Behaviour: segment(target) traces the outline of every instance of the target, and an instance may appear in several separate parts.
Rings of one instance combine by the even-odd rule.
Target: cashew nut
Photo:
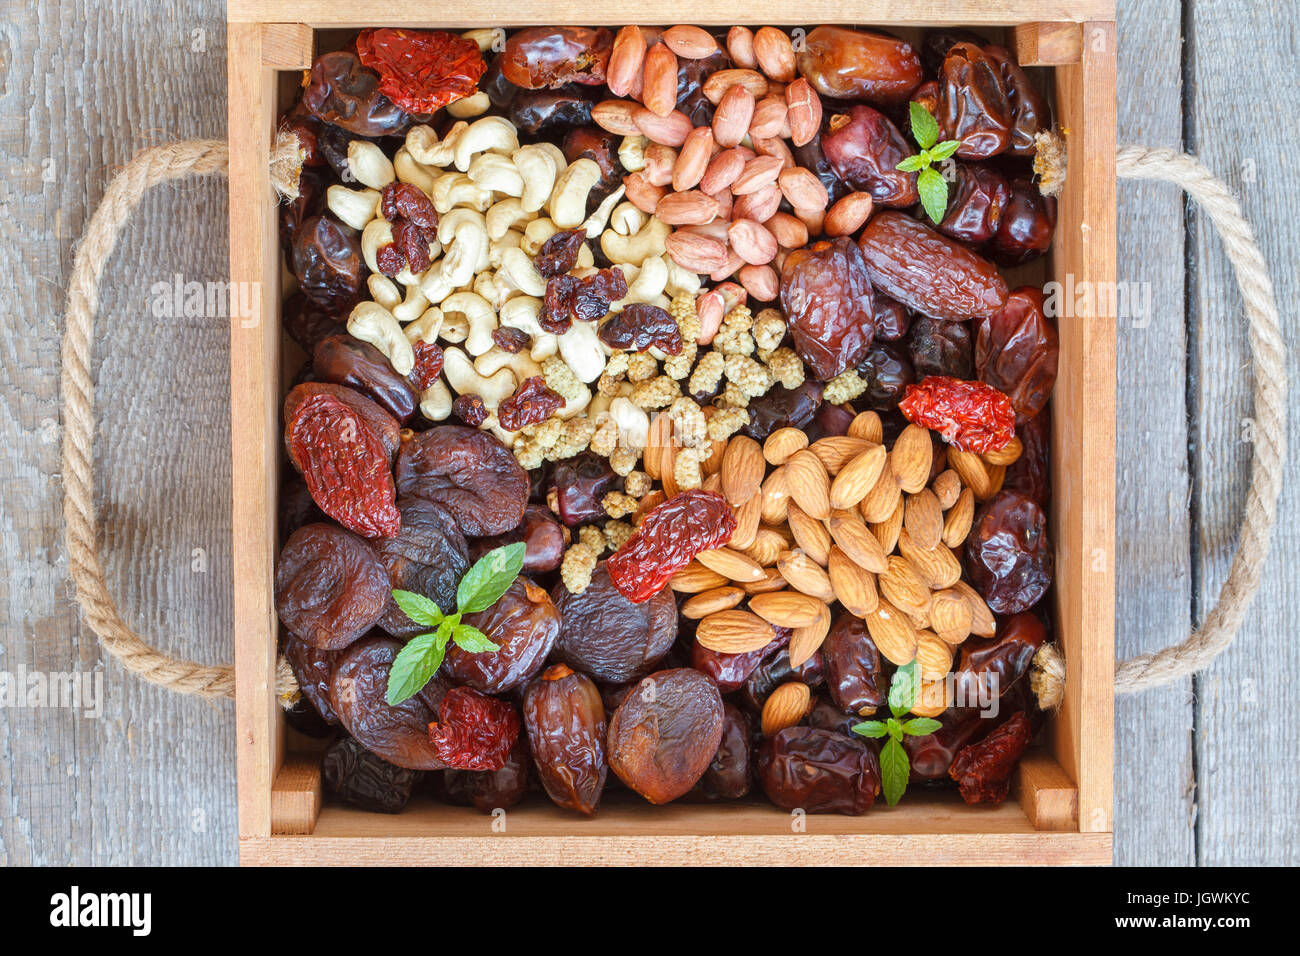
[[[639,265],[649,258],[663,256],[666,250],[666,241],[672,227],[651,216],[636,233],[630,236],[624,236],[613,230],[608,230],[601,234],[601,248],[607,258],[613,263],[631,263]]]
[[[473,285],[473,291],[484,298],[498,312],[510,297],[518,293],[505,282],[498,282],[495,273],[490,271],[485,271],[476,275]]]
[[[427,195],[431,194],[436,179],[441,175],[441,171],[434,167],[430,167],[418,162],[404,145],[397,150],[393,162],[396,175],[399,181],[415,185]]]
[[[499,52],[504,49],[505,31],[499,28],[476,28],[461,33],[461,37],[476,43],[480,53]]]
[[[621,445],[637,450],[644,449],[648,441],[650,422],[647,412],[634,404],[627,397],[616,397],[609,403],[609,413],[618,425]]]
[[[585,386],[582,390],[582,394],[569,401],[558,412],[559,417],[565,420],[573,418],[585,411],[589,406],[592,400],[593,394],[591,389]]]
[[[638,303],[650,303],[663,293],[668,280],[668,269],[662,258],[652,257],[646,259],[633,275],[628,275],[628,291],[624,298],[610,305],[610,311],[620,311],[629,304]],[[632,268],[630,264],[623,264],[619,267],[626,273]]]
[[[451,210],[440,218],[437,234],[440,241],[449,248],[461,233],[466,242],[473,241],[475,250],[480,247],[479,233],[486,237],[486,220],[483,213],[472,208],[460,207]],[[484,248],[481,255],[474,263],[475,273],[488,269],[490,265],[489,249]]]
[[[502,265],[502,257],[506,250],[512,248],[519,249],[523,239],[523,232],[511,230],[499,238],[491,240],[489,252],[490,268],[495,269],[500,269]]]
[[[488,267],[490,261],[489,238],[481,217],[457,216],[453,220],[450,230],[450,242],[441,262],[442,269],[439,277],[443,283],[453,289],[470,286],[476,273]],[[430,294],[429,288],[424,289],[431,301],[441,301]],[[440,223],[440,236],[444,232]]]
[[[485,377],[478,372],[467,355],[458,348],[447,348],[444,353],[443,373],[450,387],[458,394],[477,394],[482,398],[485,408],[494,411],[500,403],[514,393],[517,384],[513,371],[508,368],[501,368],[491,376]]]
[[[545,296],[547,282],[537,270],[531,258],[520,247],[503,249],[502,253],[498,281],[501,273],[518,289],[530,296]]]
[[[426,166],[441,168],[447,166],[453,161],[459,140],[470,125],[464,121],[459,121],[453,125],[443,140],[439,141],[436,132],[427,125],[414,126],[408,131],[405,143],[405,147],[413,159]]]
[[[562,359],[582,382],[591,383],[598,379],[606,364],[605,354],[597,335],[596,322],[577,321],[572,324],[569,330],[559,336],[559,352]]]
[[[480,212],[485,212],[493,201],[491,192],[478,186],[465,173],[449,172],[439,177],[434,183],[430,196],[438,213],[445,214],[458,206],[470,207]]]
[[[410,374],[414,365],[414,354],[412,344],[407,338],[397,320],[391,312],[374,302],[361,302],[354,307],[347,322],[347,330],[353,337],[372,344],[387,357],[395,372],[404,376]]]
[[[521,247],[526,254],[532,256],[537,255],[544,243],[559,231],[559,227],[549,218],[538,218],[528,223],[524,230],[524,240]]]
[[[391,279],[379,273],[371,273],[367,279],[367,288],[373,301],[390,311],[403,301],[402,293]]]
[[[647,137],[640,135],[624,137],[617,152],[620,163],[628,172],[638,172],[644,169],[646,165],[645,151],[649,143]]]
[[[601,177],[600,166],[593,160],[583,157],[570,164],[566,170],[558,176],[548,207],[551,218],[561,230],[574,228],[583,223],[586,215],[586,207],[589,194]]]
[[[541,144],[534,144],[521,147],[513,153],[511,159],[523,182],[523,190],[521,196],[521,205],[525,211],[535,213],[543,207],[552,193],[559,170],[554,155]]]
[[[512,353],[495,346],[474,360],[475,369],[483,376],[489,377],[502,368],[509,368],[513,371],[518,382],[523,382],[526,378],[543,375],[541,366],[525,352]]]
[[[506,118],[489,116],[476,120],[459,136],[455,148],[455,167],[463,173],[467,172],[474,156],[484,152],[496,152],[510,154],[520,148],[514,125]]]
[[[392,163],[378,146],[366,140],[356,139],[348,144],[348,169],[355,181],[378,191],[395,180],[395,171]]]
[[[625,187],[620,185],[616,190],[603,200],[583,224],[583,228],[588,238],[593,239],[599,236],[605,228],[611,213],[625,194]]]
[[[497,326],[497,316],[495,311],[486,299],[474,292],[457,292],[440,303],[445,316],[464,314],[468,323],[468,334],[464,345],[470,355],[476,356],[486,353],[494,344],[491,333]]]
[[[405,326],[404,333],[413,346],[416,342],[423,342],[427,344],[433,344],[437,339],[441,330],[444,318],[442,311],[436,307],[429,307],[419,318]]]
[[[698,293],[702,285],[702,281],[699,275],[678,265],[671,257],[666,254],[660,257],[668,269],[668,279],[664,290],[667,295],[673,297],[683,294],[693,296]]]
[[[357,230],[363,230],[369,221],[376,216],[381,194],[375,189],[353,190],[341,185],[331,185],[327,190],[326,203],[331,212],[349,226]]]
[[[629,202],[624,202],[616,207],[610,218],[609,226],[618,234],[624,236],[633,236],[647,223],[648,215]]]
[[[524,183],[521,175],[510,158],[496,153],[481,153],[472,160],[468,172],[469,179],[481,188],[489,190],[496,194],[513,197],[521,197],[524,190]]]
[[[419,408],[423,416],[432,421],[442,421],[450,416],[453,405],[453,398],[445,382],[440,378],[429,387],[421,392]]]
[[[406,286],[406,295],[404,300],[390,309],[396,319],[404,323],[418,319],[428,308],[430,304],[418,285],[414,284]]]
[[[439,338],[446,342],[456,344],[464,342],[469,332],[469,324],[467,316],[462,313],[449,315],[444,313]]]
[[[490,98],[486,92],[480,91],[470,96],[454,101],[447,105],[447,114],[459,119],[480,116],[488,111],[491,105]]]
[[[520,198],[510,197],[497,202],[487,210],[485,219],[489,237],[492,241],[499,239],[511,230],[517,229],[522,230],[526,224],[536,218],[536,213],[524,209]]]

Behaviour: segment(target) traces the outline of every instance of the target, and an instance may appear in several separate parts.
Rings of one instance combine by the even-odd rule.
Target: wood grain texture
[[[1125,658],[1180,642],[1191,627],[1191,578],[1185,326],[1183,212],[1182,194],[1174,187],[1124,181],[1118,187],[1119,244],[1118,281],[1140,283],[1149,293],[1147,316],[1121,317],[1118,322],[1118,387],[1116,568],[1117,572],[1116,656]],[[1191,680],[1177,686],[1116,699],[1115,833],[1117,865],[1189,865],[1195,862],[1194,837],[1195,804]],[[1132,0],[1119,9],[1119,142],[1180,148],[1182,136],[1182,85],[1179,4],[1176,0]]]
[[[1201,864],[1300,863],[1300,764],[1291,714],[1300,662],[1295,613],[1300,604],[1300,578],[1295,557],[1300,549],[1300,468],[1300,416],[1295,399],[1300,381],[1294,347],[1300,339],[1300,316],[1295,307],[1300,291],[1295,225],[1300,219],[1300,162],[1294,149],[1270,150],[1265,142],[1296,142],[1300,97],[1295,79],[1298,34],[1295,7],[1198,0],[1191,7],[1190,93],[1191,149],[1237,193],[1272,271],[1284,339],[1293,347],[1288,367],[1291,384],[1288,473],[1263,585],[1235,645],[1197,679],[1198,859]],[[1196,328],[1193,450],[1200,464],[1193,477],[1193,505],[1197,516],[1195,613],[1197,624],[1216,599],[1236,546],[1248,478],[1251,403],[1246,328],[1241,299],[1219,242],[1204,215],[1194,216],[1191,251],[1195,263],[1189,318]]]

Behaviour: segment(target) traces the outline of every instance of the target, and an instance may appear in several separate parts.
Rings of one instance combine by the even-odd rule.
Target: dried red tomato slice
[[[607,568],[610,579],[619,592],[633,602],[644,602],[662,590],[672,575],[690,562],[699,552],[725,546],[736,528],[736,517],[732,508],[719,493],[687,489],[649,511],[636,532],[608,559]]]
[[[475,771],[496,771],[504,766],[521,729],[521,718],[510,703],[485,696],[470,688],[456,687],[447,692],[440,707],[440,720],[429,723],[429,733],[436,755],[451,768]]]
[[[983,383],[942,376],[927,376],[920,384],[907,386],[905,398],[898,404],[899,411],[911,422],[936,431],[950,444],[963,451],[981,453],[1002,449],[1014,439],[1016,415],[1010,398],[996,389]]]
[[[1031,725],[1023,712],[1017,712],[980,742],[963,748],[957,755],[950,768],[949,775],[958,785],[961,794],[966,804],[985,803],[1001,803],[1009,794],[1009,776],[1032,737]]]
[[[486,64],[474,42],[448,32],[381,28],[371,28],[361,32],[356,39],[357,54],[363,64],[381,74],[379,90],[398,106],[410,113],[429,114],[452,102],[474,94],[479,80],[486,71]]]

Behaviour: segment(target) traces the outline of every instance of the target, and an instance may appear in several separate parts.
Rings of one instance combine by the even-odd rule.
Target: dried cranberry
[[[572,323],[573,301],[579,281],[577,277],[569,275],[559,275],[548,279],[544,295],[543,306],[539,314],[539,325],[546,332],[558,335],[567,332]]]
[[[683,342],[676,320],[665,309],[651,304],[633,303],[613,315],[602,325],[598,334],[601,342],[610,348],[628,351],[643,352],[654,346],[667,354],[674,355],[680,354]]]
[[[418,340],[413,344],[414,358],[414,366],[409,378],[411,382],[418,390],[422,391],[432,386],[437,380],[442,370],[444,362],[444,351],[438,344]]]
[[[636,532],[607,561],[611,580],[619,591],[634,602],[644,602],[660,591],[675,572],[689,563],[699,552],[725,546],[736,527],[735,511],[719,493],[688,489],[648,511]]]
[[[394,242],[382,245],[376,252],[376,263],[379,273],[389,278],[395,278],[406,265],[405,253]]]
[[[597,321],[609,313],[609,304],[626,297],[628,289],[626,278],[621,270],[609,268],[600,270],[593,274],[580,279],[574,291],[571,302],[571,311],[574,318],[584,321],[592,322]]]
[[[943,376],[929,376],[918,385],[907,386],[905,398],[899,404],[899,409],[909,421],[937,431],[950,444],[964,451],[980,454],[1005,448],[1014,437],[1015,413],[1010,399],[998,390],[979,382],[966,381]]]
[[[492,338],[495,345],[502,350],[515,355],[531,345],[531,338],[529,334],[520,329],[508,326],[500,326],[492,331]]]
[[[517,431],[526,426],[540,423],[565,406],[565,401],[563,397],[546,386],[543,376],[531,376],[523,381],[512,396],[501,402],[497,410],[498,422],[506,431]]]
[[[429,735],[436,754],[450,768],[475,771],[493,771],[503,768],[521,728],[521,721],[513,706],[507,702],[491,698],[465,687],[453,687],[443,698],[440,710],[440,720],[429,723]]]
[[[383,188],[380,199],[380,210],[384,219],[391,223],[404,219],[426,229],[436,230],[439,223],[439,216],[432,202],[422,189],[412,184],[398,181],[394,181]]]

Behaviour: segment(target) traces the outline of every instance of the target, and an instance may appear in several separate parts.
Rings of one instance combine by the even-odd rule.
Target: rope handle
[[[76,253],[67,300],[62,359],[64,513],[70,572],[82,612],[106,651],[143,679],[181,693],[213,698],[235,696],[234,668],[174,659],[151,646],[123,622],[105,582],[97,547],[98,521],[94,503],[94,384],[90,374],[93,325],[102,270],[111,256],[122,225],[148,189],[160,183],[191,174],[227,174],[227,145],[218,140],[194,140],[146,149],[138,154],[112,179]],[[1204,668],[1231,644],[1259,587],[1273,529],[1285,458],[1286,394],[1285,354],[1271,280],[1251,229],[1227,187],[1194,158],[1172,150],[1127,146],[1117,152],[1116,167],[1119,178],[1164,180],[1179,185],[1206,211],[1222,238],[1246,306],[1255,385],[1254,404],[1259,426],[1239,547],[1217,603],[1200,628],[1179,645],[1117,663],[1114,689],[1124,694],[1160,686]],[[292,137],[277,137],[271,156],[272,182],[281,195],[296,196],[300,163]],[[277,662],[276,693],[286,705],[296,699],[299,685],[283,656]]]

